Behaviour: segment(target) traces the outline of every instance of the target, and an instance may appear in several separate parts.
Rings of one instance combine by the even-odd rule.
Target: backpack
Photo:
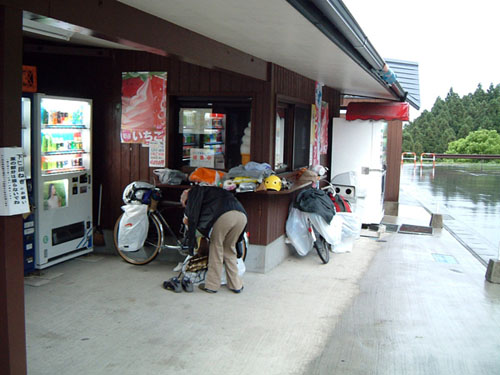
[[[328,193],[329,196],[333,203],[335,208],[335,212],[347,212],[351,213],[352,211],[350,203],[342,196],[338,194],[332,195],[334,194]]]

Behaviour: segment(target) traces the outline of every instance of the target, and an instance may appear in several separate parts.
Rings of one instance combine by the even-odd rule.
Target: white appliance
[[[42,269],[92,251],[92,194],[91,137],[92,101],[88,99],[67,98],[35,94],[33,101],[34,108],[33,125],[33,168],[36,234],[35,259],[35,268]]]
[[[380,223],[384,215],[383,200],[385,185],[386,146],[387,138],[387,123],[383,121],[362,120],[348,121],[342,118],[334,118],[333,123],[331,172],[332,184],[339,183],[340,193],[349,200],[354,199],[356,212],[364,224]],[[350,184],[344,181],[341,177],[349,177]],[[354,184],[354,189],[348,189],[351,184]]]

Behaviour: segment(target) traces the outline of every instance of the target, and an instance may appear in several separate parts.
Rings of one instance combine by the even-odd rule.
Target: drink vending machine
[[[179,127],[179,131],[183,136],[183,165],[189,165],[195,167],[225,168],[226,117],[226,114],[212,113],[211,108],[181,108],[179,115],[180,120]]]
[[[92,101],[88,99],[58,97],[35,93],[33,97],[33,139],[32,159],[33,167],[33,192],[35,208],[35,268],[42,269],[92,251],[92,176],[91,139]]]
[[[34,207],[34,202],[32,178],[31,169],[32,169],[31,160],[31,150],[32,136],[31,127],[32,111],[31,98],[26,97],[22,97],[21,103],[22,137],[22,142],[24,169],[27,187],[29,203],[31,208]],[[34,212],[32,209],[31,212],[23,215],[23,248],[24,270],[25,275],[29,274],[35,270],[35,217]]]

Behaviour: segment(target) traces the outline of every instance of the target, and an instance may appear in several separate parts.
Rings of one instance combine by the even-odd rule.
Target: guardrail
[[[405,163],[404,162],[404,160],[413,160],[415,165],[416,165],[417,157],[415,152],[403,152],[401,155],[401,164]],[[406,156],[406,155],[410,155],[411,156]]]
[[[482,159],[487,160],[496,159],[500,159],[500,155],[494,154],[434,154],[436,158],[440,158],[459,159]]]
[[[421,167],[422,165],[423,167],[423,160],[430,161],[432,160],[433,164],[433,168],[435,166],[436,154],[434,153],[422,153],[420,156]]]

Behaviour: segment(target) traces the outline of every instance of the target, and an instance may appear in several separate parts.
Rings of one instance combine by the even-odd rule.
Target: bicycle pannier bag
[[[121,207],[124,213],[120,221],[119,226],[118,246],[121,251],[136,251],[142,247],[147,237],[149,226],[147,210],[148,210],[148,206],[143,204],[139,205],[126,205]]]
[[[342,196],[338,194],[333,195],[329,193],[328,196],[329,195],[335,207],[335,212],[352,212],[352,210],[349,202]]]

